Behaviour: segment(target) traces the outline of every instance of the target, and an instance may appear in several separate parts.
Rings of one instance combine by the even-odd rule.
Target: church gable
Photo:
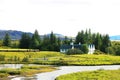
[[[60,51],[61,53],[65,53],[70,49],[81,49],[79,48],[83,45],[79,43],[80,44],[75,44],[71,43],[70,45],[63,45],[60,47]],[[88,51],[89,49],[88,54],[93,54],[95,50],[95,46],[93,44],[89,44],[91,45],[88,45]]]

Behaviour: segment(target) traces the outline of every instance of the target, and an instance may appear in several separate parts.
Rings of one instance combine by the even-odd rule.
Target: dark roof
[[[72,45],[63,45],[59,48],[62,49],[71,49],[72,47]],[[73,44],[74,48],[80,48],[82,46],[78,44],[74,44],[74,46]]]

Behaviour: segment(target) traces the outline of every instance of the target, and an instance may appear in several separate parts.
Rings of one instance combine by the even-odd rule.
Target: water
[[[103,66],[62,66],[58,68],[60,69],[55,71],[49,72],[36,74],[35,76],[26,78],[27,77],[19,77],[11,79],[12,80],[55,80],[55,78],[61,75],[75,72],[84,71],[89,71],[101,69],[110,70],[120,69],[120,65],[105,65]]]
[[[0,64],[0,69],[9,68],[13,68],[17,69],[18,68],[22,68],[20,67],[24,65],[22,64]]]

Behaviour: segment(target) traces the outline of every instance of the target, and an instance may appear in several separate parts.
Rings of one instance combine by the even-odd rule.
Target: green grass
[[[39,52],[0,52],[0,63],[32,63],[39,64],[54,65],[107,65],[120,64],[120,56],[106,55],[90,55],[86,54],[82,55],[66,55],[59,52],[42,51],[41,51]]]
[[[0,71],[0,79],[3,78],[5,78],[9,76],[9,75],[13,75],[26,76],[31,76],[37,73],[48,72],[55,70],[57,69],[51,66],[43,66],[35,65],[37,66],[33,65],[31,66],[25,65],[23,66],[19,69],[8,68],[2,69]]]
[[[53,63],[60,65],[58,64],[63,65],[102,65],[106,64],[107,65],[116,64],[120,64],[120,56],[105,55],[89,55],[85,54],[87,55],[68,55],[60,57],[54,57],[49,59],[49,60],[55,62]]]
[[[120,80],[120,75],[119,77],[120,73],[120,70],[99,70],[95,71],[91,71],[79,72],[70,74],[62,75],[56,78],[56,80]]]
[[[4,56],[4,60],[0,61],[0,63],[22,63],[23,58],[27,57],[29,59],[29,63],[31,63],[37,60],[42,60],[46,57],[47,58],[52,57],[63,56],[63,54],[61,54],[58,52],[52,52],[48,51],[50,52],[46,51],[42,51],[38,52],[0,52],[0,57],[1,55]],[[19,61],[18,59],[19,57]]]

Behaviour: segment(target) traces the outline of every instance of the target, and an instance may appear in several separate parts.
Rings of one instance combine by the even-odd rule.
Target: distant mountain
[[[61,40],[65,40],[65,36],[61,34],[55,33],[54,34],[55,36]],[[74,41],[75,37],[68,37],[67,35],[67,38],[70,39],[68,40],[73,39]],[[45,34],[48,36],[50,36],[50,32],[49,34]]]
[[[12,40],[17,40],[21,39],[21,37],[23,33],[27,33],[31,36],[34,34],[29,32],[25,32],[14,30],[0,30],[0,40],[1,38],[2,40],[7,32],[10,36]],[[54,34],[56,37],[62,39],[60,40],[64,40],[65,36],[61,34],[55,33]],[[45,38],[44,37],[44,35],[40,35],[41,39]],[[50,36],[50,34],[45,34],[48,36]]]
[[[10,35],[11,39],[16,40],[21,39],[21,35],[24,33],[28,33],[31,37],[33,34],[29,32],[25,32],[14,30],[0,30],[0,39],[3,39],[6,33],[8,33]]]
[[[110,36],[110,40],[120,40],[120,35],[116,35],[114,36]]]

